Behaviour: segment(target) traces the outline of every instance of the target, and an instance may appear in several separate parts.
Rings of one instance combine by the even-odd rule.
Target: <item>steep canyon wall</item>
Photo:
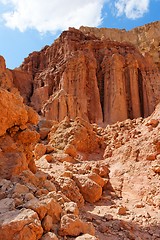
[[[147,45],[149,40],[145,41],[150,31],[152,34],[150,38],[155,37],[155,31],[151,30],[153,26],[149,25],[148,26],[131,30],[129,35],[125,30],[100,29],[81,27],[79,31],[71,27],[68,31],[64,31],[61,35],[51,46],[47,46],[39,52],[33,52],[25,59],[20,68],[12,71],[15,84],[18,88],[25,99],[36,111],[47,118],[60,121],[66,116],[69,116],[72,120],[77,116],[81,117],[91,122],[109,124],[129,118],[145,117],[152,113],[156,105],[160,99],[160,86],[159,82],[160,76],[157,59],[151,51],[151,55],[142,53],[141,49],[137,47],[140,38],[143,40],[143,45]],[[157,22],[155,29],[159,28],[159,22]],[[15,79],[23,79],[19,82]]]

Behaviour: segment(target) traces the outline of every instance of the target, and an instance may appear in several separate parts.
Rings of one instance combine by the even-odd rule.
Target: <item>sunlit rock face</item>
[[[20,174],[24,170],[30,169],[33,173],[36,169],[35,164],[33,160],[33,155],[32,151],[36,142],[37,142],[39,138],[39,134],[33,129],[33,125],[37,124],[38,120],[38,116],[36,112],[31,108],[27,106],[23,103],[23,99],[20,95],[17,89],[14,87],[12,74],[6,67],[4,58],[0,56],[0,177],[10,179],[12,176]]]
[[[160,37],[160,21],[156,21],[139,27],[137,27],[131,30],[127,31],[124,29],[114,29],[104,28],[84,27],[80,27],[80,29],[83,33],[88,34],[92,34],[101,39],[108,39],[113,41],[124,42],[129,42],[135,45],[144,56],[145,53],[149,53],[155,63],[160,67],[159,47]]]
[[[49,119],[61,121],[66,116],[74,120],[77,116],[90,122],[109,124],[129,118],[145,117],[152,113],[160,97],[160,87],[159,83],[160,73],[158,69],[154,55],[149,51],[153,57],[147,54],[147,48],[142,52],[142,45],[147,44],[142,29],[138,28],[131,31],[129,33],[123,30],[101,29],[82,27],[78,30],[71,28],[67,31],[64,31],[61,35],[51,46],[47,46],[40,51],[31,53],[24,61],[20,68],[13,72],[16,76],[23,71],[23,81],[26,87],[28,85],[30,90],[25,91],[22,87],[22,83],[17,81],[18,77],[14,78],[14,82],[24,97],[37,112]],[[160,25],[152,25],[144,26],[143,29],[150,38],[155,35],[156,31],[152,30]],[[143,44],[138,45],[139,49],[137,47],[137,43],[141,37]]]

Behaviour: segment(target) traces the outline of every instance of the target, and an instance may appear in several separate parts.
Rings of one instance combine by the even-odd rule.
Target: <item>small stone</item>
[[[49,145],[46,145],[46,153],[48,154],[56,150],[55,149],[52,145],[47,144]]]
[[[61,177],[67,177],[72,178],[73,177],[73,173],[70,171],[66,171],[62,173]]]
[[[38,197],[42,195],[47,195],[49,191],[46,189],[40,189],[36,191],[35,196]]]
[[[37,143],[34,150],[34,154],[36,159],[37,159],[41,158],[44,154],[45,156],[46,150],[46,146],[45,145],[41,143]]]
[[[148,156],[147,154],[146,160],[148,160],[152,161],[156,159],[157,154],[149,154]]]
[[[153,166],[152,169],[154,172],[160,174],[160,166]]]
[[[40,136],[40,137],[43,141],[46,137],[47,139],[48,134],[50,130],[51,129],[45,128],[40,128],[39,132]]]
[[[51,230],[52,226],[52,217],[48,215],[47,216],[46,215],[42,221],[42,226],[45,232],[49,232]]]
[[[54,183],[50,182],[52,181],[46,180],[45,181],[43,185],[49,192],[56,191],[56,187],[55,187]]]
[[[55,233],[51,232],[47,232],[49,233],[44,234],[41,239],[42,240],[58,240],[57,235],[56,237]]]
[[[67,202],[65,203],[64,204],[64,211],[68,214],[80,215],[79,214],[79,210],[77,204],[74,202]]]
[[[16,198],[14,199],[15,207],[16,208],[22,205],[23,203],[23,199],[21,198]]]
[[[45,158],[49,164],[50,163],[53,161],[53,156],[49,155],[45,155]]]
[[[25,200],[28,201],[29,201],[34,198],[35,198],[33,194],[31,193],[27,193],[25,196]]]
[[[28,193],[29,192],[29,188],[26,186],[19,183],[17,183],[14,188],[14,193],[23,194]]]
[[[156,127],[158,126],[159,122],[157,119],[152,119],[145,125],[149,126],[150,125],[155,128]]]
[[[138,208],[143,208],[144,206],[144,204],[140,202],[140,203],[135,204],[135,207]]]
[[[126,207],[121,206],[121,207],[118,208],[118,214],[121,215],[125,215],[126,213]]]
[[[67,155],[68,154],[74,158],[75,156],[76,158],[77,152],[77,151],[75,147],[74,146],[74,145],[69,144],[65,147],[64,151]]]
[[[78,236],[82,233],[88,233],[92,235],[96,234],[95,233],[95,230],[92,224],[84,222],[78,218],[79,217],[74,215],[74,214],[67,214],[63,216],[62,216],[60,224],[59,235],[62,236]]]

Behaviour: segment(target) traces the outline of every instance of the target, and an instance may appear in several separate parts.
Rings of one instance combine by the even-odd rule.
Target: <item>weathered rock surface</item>
[[[30,130],[31,124],[37,124],[38,120],[38,116],[31,108],[24,105],[23,102],[23,98],[19,95],[18,90],[14,87],[12,75],[6,67],[3,57],[0,57],[0,109],[1,113],[0,122],[1,126],[0,131],[0,150],[1,148],[0,155],[1,160],[0,163],[0,173],[2,178],[5,177],[9,178],[14,175],[19,173],[29,167],[30,169],[35,170],[35,166],[32,160],[32,152],[34,144],[39,138],[38,134],[34,131]]]
[[[61,177],[56,180],[56,181],[59,187],[63,194],[67,197],[72,201],[76,202],[79,207],[84,205],[84,201],[83,197],[79,190],[79,188],[78,188],[73,180],[67,177]]]
[[[77,236],[81,234],[82,233],[88,233],[92,235],[96,234],[93,226],[91,223],[85,223],[82,221],[76,216],[72,214],[65,214],[61,219],[60,228],[59,232],[60,236]]]
[[[23,98],[19,95],[18,91],[13,89],[12,82],[12,78],[9,78],[8,71],[5,66],[4,60],[1,56],[0,61],[0,76],[1,80],[0,91],[0,113],[1,111],[0,120],[0,126],[1,124],[0,133],[0,174],[1,178],[9,178],[20,173],[24,170],[29,168],[33,171],[35,171],[35,165],[33,161],[33,155],[32,151],[35,144],[39,138],[39,134],[31,128],[33,124],[37,124],[38,120],[37,114],[34,110],[29,107],[24,105]]]
[[[101,39],[109,39],[113,41],[124,42],[129,42],[133,44],[140,50],[142,54],[149,53],[152,57],[155,63],[160,67],[159,49],[160,33],[159,28],[160,30],[160,21],[156,21],[145,25],[140,27],[135,28],[131,30],[127,31],[124,29],[114,29],[100,28],[84,27],[80,27],[80,30],[86,34],[92,34],[97,37]]]
[[[33,90],[32,94],[26,92],[25,98],[30,98],[31,106],[48,119],[60,121],[66,116],[72,119],[77,117],[81,117],[90,122],[103,123],[112,123],[130,118],[145,117],[152,113],[159,100],[160,91],[159,82],[160,74],[158,68],[154,62],[159,62],[158,55],[159,21],[133,30],[127,33],[125,30],[105,29],[99,29],[83,27],[79,30],[71,28],[67,31],[64,31],[61,35],[51,46],[47,46],[39,52],[34,52],[27,57],[17,71],[21,71],[32,76],[32,84]],[[25,84],[31,84],[31,77],[26,77]],[[20,92],[22,87],[15,79],[16,85]],[[151,53],[154,59],[147,54],[144,56],[139,52]],[[140,47],[140,51],[136,48]]]
[[[43,220],[45,216],[49,215],[52,219],[52,223],[55,223],[59,221],[60,220],[60,216],[62,211],[61,206],[57,203],[55,199],[51,198],[46,198],[44,199],[39,201],[38,199],[33,199],[27,202],[25,206],[27,208],[29,208],[37,212],[38,216],[39,216],[40,220]]]
[[[2,88],[10,91],[13,90],[14,85],[13,82],[13,78],[11,73],[6,67],[5,60],[1,55],[0,57],[0,85]],[[16,90],[15,88],[14,90]]]
[[[80,190],[80,191],[82,194],[85,200],[91,203],[93,203],[97,201],[101,198],[102,192],[102,187],[94,181],[91,180],[91,179],[84,175],[74,175],[74,178],[73,178]]]
[[[30,101],[30,97],[32,96],[33,81],[33,77],[32,74],[30,74],[26,72],[16,69],[12,70],[11,71],[13,79],[13,83],[16,88],[18,88],[19,91],[24,100],[24,101],[27,105]]]
[[[55,149],[64,151],[66,158],[68,155],[71,157],[76,160],[76,159],[80,158],[85,159],[85,157],[92,153],[97,153],[101,154],[104,148],[103,143],[103,137],[99,136],[92,125],[91,125],[86,121],[80,118],[76,118],[75,121],[70,120],[66,118],[60,123],[54,124],[48,136],[48,140],[50,145],[54,147]],[[69,161],[68,159],[68,162],[72,162],[71,160]],[[53,156],[55,155],[54,153]]]
[[[37,214],[33,211],[28,209],[22,209],[21,211],[17,210],[15,210],[2,214],[0,214],[0,239],[7,240],[11,240],[16,239],[25,240],[26,238],[35,240],[41,238],[43,231],[42,226],[41,228],[41,223],[39,219]]]

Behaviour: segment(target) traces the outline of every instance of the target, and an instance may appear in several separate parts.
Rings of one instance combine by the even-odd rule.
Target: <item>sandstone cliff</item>
[[[154,39],[157,30],[153,29],[159,29],[159,22],[144,27],[135,29],[130,33],[124,31],[109,29],[99,29],[82,27],[80,31],[72,28],[67,31],[64,31],[61,35],[51,46],[47,46],[39,52],[34,52],[27,57],[19,69],[13,70],[13,78],[16,86],[24,97],[38,113],[42,114],[46,118],[60,121],[66,116],[73,119],[78,116],[83,118],[88,121],[101,124],[112,123],[124,120],[128,118],[145,117],[152,113],[159,100],[160,92],[159,80],[160,76],[159,69],[149,54],[143,55],[135,46],[140,46],[139,42],[142,38],[142,43],[148,45],[148,36]],[[135,45],[123,41],[132,39]],[[20,82],[21,76],[25,87],[23,88],[22,80]],[[145,52],[148,52],[145,47]],[[157,33],[157,40],[159,36]]]
[[[133,44],[139,49],[142,54],[149,53],[152,57],[155,63],[160,67],[160,45],[159,47],[160,39],[160,21],[156,21],[145,25],[140,27],[135,28],[129,31],[126,31],[125,29],[119,30],[121,29],[98,28],[90,27],[80,27],[80,30],[86,34],[92,34],[97,37],[101,39],[109,39],[113,41],[124,42],[129,42]]]

